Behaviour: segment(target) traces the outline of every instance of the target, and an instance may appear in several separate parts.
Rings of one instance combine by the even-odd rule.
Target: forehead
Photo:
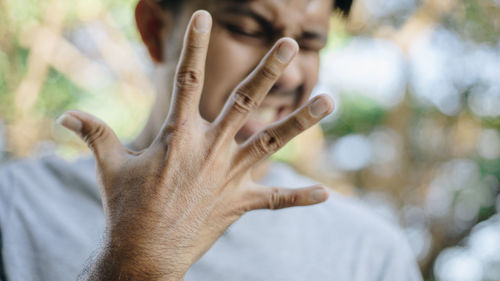
[[[333,7],[333,0],[221,0],[223,6],[236,6],[249,7],[258,12],[274,23],[282,25],[302,23],[305,23],[309,25],[324,25],[328,23]]]

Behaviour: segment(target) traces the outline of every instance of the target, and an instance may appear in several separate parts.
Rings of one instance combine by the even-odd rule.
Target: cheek
[[[225,31],[214,26],[206,63],[205,82],[200,104],[200,112],[203,118],[209,121],[213,121],[218,115],[230,93],[251,71],[260,59],[258,50],[254,47],[234,39]]]

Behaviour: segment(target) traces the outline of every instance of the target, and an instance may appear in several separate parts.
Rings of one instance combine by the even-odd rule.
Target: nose
[[[274,86],[277,90],[286,91],[296,91],[303,85],[304,79],[304,74],[301,67],[299,53],[290,63],[286,68]]]

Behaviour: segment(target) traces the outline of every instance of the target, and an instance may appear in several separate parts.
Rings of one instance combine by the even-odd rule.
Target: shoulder
[[[317,212],[326,214],[332,218],[331,220],[345,225],[354,230],[365,233],[370,233],[370,236],[376,238],[380,235],[384,240],[388,238],[398,238],[399,241],[402,237],[401,231],[397,224],[382,217],[375,212],[366,204],[357,198],[346,196],[332,190],[327,201],[313,207]],[[273,163],[268,176],[266,184],[273,185],[277,185],[292,188],[297,188],[317,184],[317,182],[305,176],[298,173],[291,167],[282,163]]]
[[[385,240],[391,238],[396,238],[401,241],[402,237],[399,227],[395,223],[390,222],[378,215],[367,205],[357,198],[345,196],[332,190],[329,198],[326,202],[308,208],[320,215],[324,215],[329,217],[331,222],[349,228],[350,232],[363,233],[370,233],[371,237],[376,238],[379,236]],[[272,163],[268,174],[263,180],[263,184],[274,186],[281,186],[291,188],[298,188],[317,184],[317,182],[305,176],[298,173],[288,165],[281,163]]]
[[[326,232],[318,235],[333,244],[337,244],[339,249],[344,249],[343,253],[354,252],[360,254],[354,258],[370,268],[376,268],[381,272],[389,272],[397,275],[397,271],[406,276],[417,276],[406,280],[418,280],[418,271],[415,258],[407,240],[400,227],[394,222],[389,221],[379,215],[367,205],[357,198],[348,197],[332,191],[328,200],[323,203],[296,211],[296,215],[302,213],[307,216],[307,220],[316,220],[315,224],[311,226],[318,232]],[[317,183],[311,179],[299,174],[292,168],[285,164],[275,163],[271,168],[267,178],[263,183],[271,185],[277,185],[291,188],[309,186]]]
[[[94,166],[95,165],[93,159],[89,156],[81,157],[74,160],[68,160],[54,155],[37,158],[23,159],[10,162],[0,167],[0,175],[4,182],[12,183],[16,182],[19,184],[27,184],[31,182],[35,183],[40,181],[44,182],[53,179],[57,179],[63,181],[73,180],[76,178],[80,178],[95,177]]]
[[[56,156],[48,156],[40,158],[16,161],[8,164],[0,169],[0,228],[2,232],[3,253],[4,257],[9,257],[4,260],[4,266],[10,277],[19,280],[29,280],[35,277],[41,280],[55,280],[57,276],[76,276],[81,269],[85,260],[98,242],[104,228],[104,218],[95,176],[94,161],[89,157],[84,157],[73,161],[69,161]]]
[[[65,192],[83,192],[94,197],[97,196],[97,189],[93,190],[96,185],[95,180],[94,160],[90,157],[82,157],[72,161],[67,160],[57,156],[46,156],[39,158],[25,159],[13,161],[3,165],[0,169],[0,201],[5,209],[19,200],[34,199],[33,197],[40,199],[49,199]]]
[[[53,174],[59,174],[67,171],[86,170],[91,169],[95,166],[91,157],[82,157],[75,159],[77,160],[70,161],[55,155],[51,155],[49,156],[45,156],[38,158],[31,158],[12,161],[0,167],[0,174],[5,176],[16,177],[44,177]]]

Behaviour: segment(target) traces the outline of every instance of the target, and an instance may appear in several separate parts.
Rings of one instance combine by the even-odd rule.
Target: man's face
[[[325,46],[328,32],[329,20],[333,4],[333,0],[255,0],[251,1],[219,0],[209,10],[213,17],[213,26],[210,45],[207,58],[205,83],[200,105],[200,113],[206,120],[211,121],[215,119],[233,90],[253,69],[278,39],[285,36],[293,38],[297,41],[300,47],[300,51],[274,86],[260,107],[251,117],[238,134],[237,139],[243,141],[267,125],[286,116],[292,112],[299,106],[309,99],[312,90],[317,81],[319,62],[319,51]]]

